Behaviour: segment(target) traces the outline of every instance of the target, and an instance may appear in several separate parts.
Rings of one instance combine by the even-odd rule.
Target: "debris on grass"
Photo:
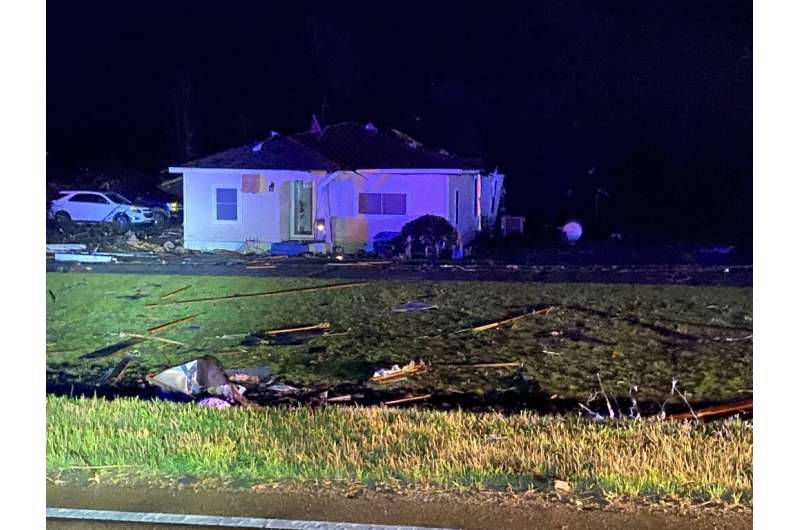
[[[200,407],[215,409],[226,409],[231,407],[230,403],[222,399],[215,397],[208,397],[199,401],[197,404]]]
[[[162,397],[169,399],[175,394],[186,397],[195,398],[207,395],[221,399],[231,404],[236,404],[249,407],[256,405],[244,397],[247,388],[231,381],[223,370],[222,365],[217,359],[211,356],[206,356],[163,371],[155,375],[148,375],[145,381],[165,392]],[[247,378],[252,381],[252,376]],[[257,382],[261,379],[256,377]]]
[[[129,355],[126,355],[107,372],[95,386],[104,386],[114,384],[119,380],[123,373],[131,362],[133,358]]]
[[[388,369],[382,369],[375,371],[369,381],[380,384],[384,384],[404,379],[410,375],[426,372],[431,366],[422,360],[416,361],[412,359],[409,363],[402,367],[395,365]]]
[[[249,384],[258,384],[267,382],[272,374],[272,369],[268,366],[261,366],[263,367],[249,368],[240,368],[224,370],[224,373],[230,382],[234,383]]]
[[[156,341],[168,344],[180,346],[186,346],[186,344],[182,342],[155,336],[138,334],[125,332],[121,332],[119,336],[125,337],[129,337],[138,338],[144,340],[152,341]]]
[[[74,251],[83,251],[87,250],[87,246],[84,244],[46,244],[46,252],[49,253],[67,252]]]
[[[475,369],[484,368],[522,368],[525,364],[522,362],[502,362],[498,363],[489,363],[467,364],[455,364],[443,365],[458,368],[477,368]]]
[[[154,307],[166,305],[171,305],[195,303],[213,301],[222,301],[253,297],[265,297],[299,293],[340,289],[364,286],[368,282],[354,282],[356,283],[336,284],[314,287],[309,287],[265,292],[236,294],[202,298],[185,300],[180,300],[157,303],[146,304],[145,307]]]
[[[393,312],[406,312],[423,311],[433,309],[438,309],[438,306],[436,305],[426,303],[417,301],[408,301],[392,309]]]
[[[243,346],[256,346],[260,344],[281,345],[298,345],[309,341],[315,338],[337,334],[330,334],[326,331],[330,328],[330,323],[324,322],[319,324],[280,329],[263,332],[262,331],[247,334],[241,344]]]
[[[106,357],[113,355],[113,354],[123,352],[145,341],[144,339],[138,338],[130,338],[121,342],[106,346],[81,356],[80,359],[94,359]]]
[[[176,294],[191,288],[191,284],[186,286],[182,287],[165,294],[160,297],[161,301],[162,300],[166,299]]]
[[[671,415],[667,417],[672,420],[678,420],[708,418],[739,412],[749,412],[753,410],[753,400],[749,399],[734,403],[718,405],[701,409],[696,412],[692,411]]]
[[[302,332],[309,331],[326,330],[330,328],[331,324],[328,322],[322,322],[317,324],[288,328],[283,328],[271,330],[265,332],[266,335],[276,335],[290,333]]]
[[[94,263],[109,263],[117,261],[113,256],[101,254],[77,253],[55,253],[54,261],[65,262]]]
[[[405,403],[424,400],[430,399],[432,396],[432,394],[424,394],[426,395],[412,396],[400,399],[389,401],[382,403],[387,406],[390,406]]]
[[[555,308],[552,306],[541,309],[535,310],[498,321],[482,325],[476,327],[459,330],[457,333],[461,333],[469,331],[478,332],[498,328],[504,325],[512,323],[524,318],[537,315],[547,315]]]
[[[199,314],[194,314],[169,322],[152,327],[147,330],[147,334],[156,334],[176,326],[181,323],[190,321],[197,317]]]

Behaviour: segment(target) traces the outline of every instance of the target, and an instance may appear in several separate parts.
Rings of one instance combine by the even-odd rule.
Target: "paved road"
[[[478,262],[442,263],[413,263],[393,262],[368,265],[343,264],[315,259],[294,258],[273,263],[275,268],[254,268],[248,264],[251,259],[215,256],[193,256],[186,258],[168,256],[162,259],[157,258],[130,262],[78,264],[47,261],[47,272],[84,271],[98,273],[202,275],[234,275],[241,276],[332,278],[352,280],[373,280],[380,279],[430,281],[512,281],[552,283],[571,282],[682,285],[705,285],[751,287],[753,282],[753,265],[718,265],[712,266],[657,264],[651,265],[539,265]]]
[[[109,486],[79,488],[47,485],[47,506],[51,507],[169,513],[204,514],[227,516],[346,522],[350,523],[472,529],[496,529],[587,530],[596,529],[651,530],[713,529],[728,530],[752,528],[751,514],[697,512],[690,515],[677,513],[637,510],[579,510],[572,505],[505,502],[503,495],[483,502],[470,502],[456,498],[440,499],[416,499],[412,497],[389,495],[350,498],[325,494],[315,495],[269,491],[261,492],[200,492],[171,489],[132,489]],[[47,527],[53,529],[73,529],[126,528],[138,530],[144,526],[132,523],[84,522],[49,519]],[[146,528],[190,528],[185,526],[150,525]]]

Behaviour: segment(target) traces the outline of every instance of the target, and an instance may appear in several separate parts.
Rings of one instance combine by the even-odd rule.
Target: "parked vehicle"
[[[60,225],[66,225],[73,222],[112,222],[122,230],[126,230],[133,224],[152,224],[154,220],[154,215],[151,208],[133,203],[118,193],[77,190],[59,192],[59,197],[51,202],[48,215]]]
[[[183,211],[182,202],[175,196],[161,192],[146,192],[134,195],[134,201],[138,204],[152,209],[154,216],[154,224],[164,224],[169,221],[182,221]]]

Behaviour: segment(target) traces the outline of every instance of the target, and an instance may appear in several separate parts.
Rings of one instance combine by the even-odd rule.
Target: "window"
[[[455,192],[455,224],[458,225],[459,223],[459,192],[457,189]]]
[[[359,193],[359,213],[366,214],[406,215],[406,194],[388,193],[389,194],[369,193]]]
[[[216,191],[216,219],[220,221],[234,221],[238,220],[237,190],[234,188],[218,188]]]
[[[375,193],[359,193],[359,213],[364,214],[379,214],[382,212],[381,203],[381,194]]]
[[[383,214],[400,215],[406,215],[406,194],[382,194],[383,206]]]
[[[108,202],[105,198],[101,196],[96,194],[82,193],[78,193],[68,200],[71,202],[90,203],[101,204],[108,204]]]

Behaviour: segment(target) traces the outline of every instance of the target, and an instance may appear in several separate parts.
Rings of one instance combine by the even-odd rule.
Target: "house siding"
[[[289,181],[294,179],[311,180],[315,178],[310,173],[294,171],[267,171],[255,172],[251,170],[222,170],[218,171],[185,171],[184,176],[184,243],[186,248],[196,250],[228,249],[233,250],[239,249],[246,240],[253,239],[268,243],[278,242],[287,239],[283,236],[288,233],[288,214],[281,215],[288,211]],[[238,220],[234,222],[216,222],[214,195],[216,188],[232,188],[238,190]],[[257,173],[264,175],[267,189],[273,183],[275,192],[266,191],[258,193],[241,193],[242,175]]]

